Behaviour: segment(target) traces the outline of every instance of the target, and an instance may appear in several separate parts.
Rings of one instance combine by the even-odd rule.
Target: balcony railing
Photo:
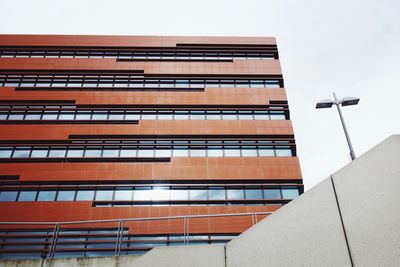
[[[0,222],[0,258],[42,258],[83,257],[113,255],[141,254],[156,246],[226,243],[230,241],[234,236],[257,223],[261,219],[273,213],[271,212],[253,212],[249,213],[215,214],[136,218],[77,221],[51,222]],[[229,234],[228,230],[233,230],[234,234]],[[208,228],[207,234],[201,232]]]

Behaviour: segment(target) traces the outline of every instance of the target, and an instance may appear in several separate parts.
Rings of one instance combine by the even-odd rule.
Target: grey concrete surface
[[[400,209],[399,205],[400,201],[400,135],[395,135],[387,139],[366,153],[344,168],[333,174],[333,178],[335,185],[351,252],[355,266],[400,266]]]
[[[133,267],[150,267],[154,266],[161,267],[225,267],[225,258],[224,245],[195,245],[191,246],[162,247],[160,247],[153,249],[139,258],[134,263]]]
[[[245,232],[237,238],[227,244],[227,266],[232,267],[285,266],[338,266],[343,267],[350,266],[350,259],[347,252],[345,240],[333,190],[329,179],[322,182],[298,198]]]
[[[141,256],[131,255],[130,256],[108,257],[101,257],[79,258],[70,258],[47,260],[0,260],[0,267],[86,267],[90,266],[101,267],[126,267],[135,266],[135,260]]]

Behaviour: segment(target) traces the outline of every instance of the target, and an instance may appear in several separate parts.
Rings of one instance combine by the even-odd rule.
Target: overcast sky
[[[350,161],[349,153],[337,113],[335,109],[315,110],[315,103],[321,99],[330,98],[334,90],[339,97],[356,96],[362,98],[358,106],[345,107],[343,111],[357,156],[362,154],[390,135],[400,132],[400,0],[337,0],[333,1],[312,0],[308,1],[290,0],[228,0],[224,1],[212,0],[193,1],[165,0],[154,1],[116,0],[105,1],[65,0],[0,0],[0,34],[93,34],[126,35],[199,35],[222,36],[276,36],[277,40],[298,148],[304,181],[308,189]]]

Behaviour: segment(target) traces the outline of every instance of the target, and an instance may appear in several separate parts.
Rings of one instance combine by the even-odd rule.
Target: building
[[[264,217],[303,192],[303,185],[275,38],[209,37],[168,37],[0,35],[0,222],[25,222],[25,224],[0,224],[0,258],[48,258],[140,254],[155,246],[225,243]],[[57,222],[120,219],[143,218],[139,221],[126,220],[72,224],[33,224],[33,222]],[[211,214],[231,214],[224,216],[206,216]],[[234,214],[251,214],[247,216],[230,216]]]

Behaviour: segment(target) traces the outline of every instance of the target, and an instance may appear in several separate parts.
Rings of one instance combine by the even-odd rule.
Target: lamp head
[[[334,101],[330,99],[324,99],[326,100],[322,100],[318,102],[317,101],[316,107],[317,109],[324,108],[331,108],[334,103]]]
[[[355,97],[347,97],[343,98],[341,105],[343,106],[356,105],[357,105],[360,99]]]

